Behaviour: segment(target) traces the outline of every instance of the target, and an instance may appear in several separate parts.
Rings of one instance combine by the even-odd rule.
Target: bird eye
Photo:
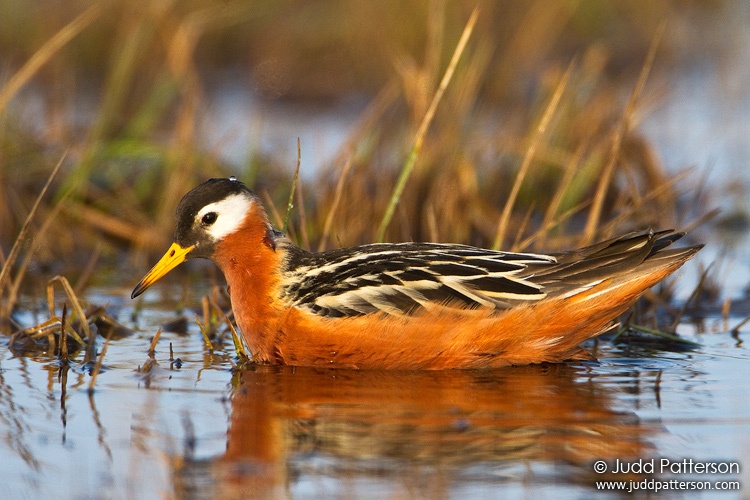
[[[217,213],[213,212],[209,212],[204,215],[201,220],[202,224],[207,226],[211,225],[216,221],[218,216]]]

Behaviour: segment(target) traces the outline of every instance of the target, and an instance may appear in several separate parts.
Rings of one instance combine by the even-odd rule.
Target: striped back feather
[[[435,307],[506,309],[524,302],[535,302],[548,297],[574,294],[592,287],[604,280],[635,272],[643,272],[696,251],[698,247],[664,251],[666,247],[683,235],[668,230],[654,233],[647,231],[629,234],[570,252],[548,255],[496,251],[461,245],[422,243],[374,244],[319,253],[310,253],[300,249],[283,238],[286,257],[281,282],[282,299],[295,307],[305,308],[321,316],[334,317],[358,316],[373,313],[384,313],[392,315],[409,315]]]

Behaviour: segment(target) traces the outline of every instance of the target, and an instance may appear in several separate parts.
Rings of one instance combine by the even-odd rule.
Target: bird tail
[[[699,250],[703,245],[672,249],[668,247],[684,234],[668,231],[633,233],[574,251],[558,255],[558,264],[539,279],[549,291],[549,299],[529,308],[520,308],[508,312],[509,317],[519,316],[508,322],[517,325],[534,324],[539,326],[523,340],[526,345],[516,350],[516,359],[511,355],[507,357],[515,364],[544,360],[552,362],[591,357],[578,345],[616,326],[615,320],[629,308],[650,288],[677,270]]]

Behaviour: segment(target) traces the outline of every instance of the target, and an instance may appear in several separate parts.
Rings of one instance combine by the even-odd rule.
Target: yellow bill
[[[184,248],[177,243],[173,243],[164,255],[144,277],[137,285],[134,289],[131,295],[131,300],[142,293],[154,283],[180,264],[185,261],[187,255],[195,246]]]

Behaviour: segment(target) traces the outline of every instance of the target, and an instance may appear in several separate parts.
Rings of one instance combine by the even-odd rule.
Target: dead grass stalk
[[[392,193],[384,215],[379,226],[376,238],[377,242],[383,242],[385,238],[385,233],[394,215],[397,206],[418,158],[427,132],[434,117],[437,107],[440,102],[445,91],[453,77],[457,65],[472,33],[479,14],[479,8],[475,7],[465,27],[442,79],[424,116],[415,137],[413,146],[402,169]]]
[[[17,259],[22,247],[22,244],[26,241],[31,222],[35,215],[53,180],[57,174],[65,158],[64,154],[53,169],[39,194],[36,199],[20,230],[16,239],[0,271],[0,298],[2,298],[3,292],[6,286],[6,281],[9,278],[11,269]],[[16,299],[17,287],[11,286],[10,290],[13,295],[8,297],[5,302],[7,310],[0,311],[3,313],[3,317],[7,317]]]
[[[505,240],[512,211],[522,184],[529,171],[531,164],[553,116],[570,79],[574,66],[572,61],[557,85],[555,90],[536,128],[518,172],[515,179],[513,186],[504,206],[497,228],[494,240],[492,246],[493,249],[499,249]]]
[[[592,243],[599,229],[605,197],[610,185],[615,168],[618,161],[623,138],[630,130],[633,115],[656,56],[657,50],[667,23],[663,21],[653,38],[649,51],[636,84],[631,94],[621,119],[619,128],[613,135],[609,156],[599,180],[581,243],[585,245]]]

